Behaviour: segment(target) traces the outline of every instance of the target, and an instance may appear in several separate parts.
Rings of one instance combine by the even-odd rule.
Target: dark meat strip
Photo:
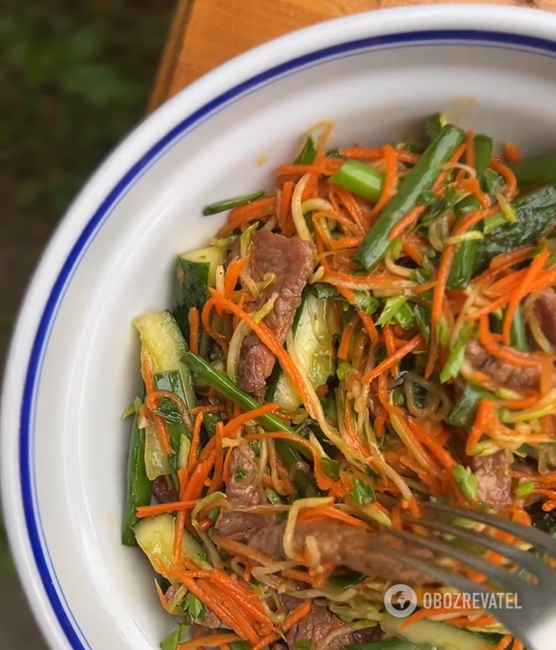
[[[178,499],[178,495],[174,488],[169,486],[166,476],[160,476],[153,481],[152,486],[152,491],[160,503],[175,503]]]
[[[471,464],[472,469],[478,481],[478,487],[477,496],[479,500],[496,509],[500,509],[512,502],[511,491],[511,486],[512,480],[508,473],[510,466],[507,453],[503,450],[491,455],[482,457],[476,457],[472,459]]]
[[[284,343],[296,312],[300,305],[302,292],[313,270],[313,245],[297,238],[287,238],[266,230],[253,232],[249,250],[249,273],[254,282],[262,282],[269,273],[275,275],[275,281],[262,292],[253,306],[253,310],[260,309],[276,292],[278,295],[273,310],[265,317],[264,322],[273,333],[280,343]],[[264,388],[266,380],[271,374],[275,361],[274,354],[253,334],[244,339],[239,364],[239,386],[250,393]]]
[[[526,388],[538,388],[540,380],[540,371],[536,368],[525,368],[512,365],[493,356],[477,341],[472,341],[467,344],[466,348],[465,359],[475,371],[479,371],[483,373],[497,385],[518,390]],[[553,385],[556,385],[556,373],[553,376]],[[517,354],[516,350],[512,351]]]
[[[312,648],[318,648],[331,631],[343,625],[342,621],[325,606],[317,605],[313,602],[307,616],[289,630],[286,635],[286,639],[289,650],[295,650],[299,643],[310,642]],[[327,645],[327,650],[340,650],[346,646],[362,643],[368,643],[379,640],[384,636],[380,626],[375,627],[353,633],[347,633],[336,638]],[[290,612],[304,601],[288,596],[282,596],[281,601],[284,608]]]
[[[548,288],[539,293],[534,304],[534,313],[540,324],[541,329],[548,340],[551,344],[556,345],[556,294],[552,289]]]
[[[387,533],[373,533],[334,520],[320,523],[298,523],[295,530],[293,546],[295,553],[303,554],[305,550],[307,537],[311,536],[315,539],[322,563],[331,563],[337,566],[343,566],[367,575],[405,584],[423,584],[433,582],[426,574],[384,553],[381,549],[386,549],[401,556],[412,556],[423,559],[432,559],[432,552],[417,545],[410,544]],[[284,559],[283,545],[285,524],[267,525],[245,539],[250,545],[277,560]]]
[[[264,503],[265,498],[262,486],[257,475],[256,457],[251,448],[245,443],[231,450],[231,478],[227,486],[226,492],[229,502],[233,508],[242,508],[259,505]],[[220,535],[239,541],[247,539],[261,527],[267,525],[267,518],[259,515],[231,510],[223,511],[215,525]]]

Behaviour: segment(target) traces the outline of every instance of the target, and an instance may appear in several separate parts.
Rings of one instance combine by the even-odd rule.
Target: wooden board
[[[294,30],[336,17],[390,7],[424,4],[431,4],[420,0],[178,0],[178,5],[152,97],[150,108],[154,108],[202,75],[231,58],[255,46]],[[556,11],[556,0],[489,0],[494,4],[504,4]],[[477,0],[466,0],[467,5]],[[431,0],[435,3],[444,0]]]

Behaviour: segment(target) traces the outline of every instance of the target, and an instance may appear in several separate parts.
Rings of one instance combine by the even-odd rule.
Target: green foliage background
[[[143,116],[169,26],[175,0],[1,0],[0,5],[0,371],[3,366],[9,338],[20,300],[33,268],[49,236],[71,200],[93,170],[119,141]],[[13,573],[0,516],[0,590]],[[6,614],[6,625],[0,623],[2,631],[10,620]]]

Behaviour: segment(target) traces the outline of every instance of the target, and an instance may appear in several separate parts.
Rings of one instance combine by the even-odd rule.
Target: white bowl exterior
[[[122,409],[134,396],[138,383],[138,345],[130,323],[135,314],[169,307],[172,263],[176,253],[206,244],[225,217],[200,217],[203,204],[269,186],[275,166],[292,158],[307,127],[327,117],[338,121],[332,144],[359,142],[373,146],[417,133],[425,117],[440,109],[467,128],[488,132],[501,141],[512,140],[528,152],[555,149],[551,136],[556,130],[556,49],[547,42],[544,53],[532,42],[497,42],[483,30],[556,40],[556,17],[541,12],[481,7],[437,6],[366,14],[318,26],[276,41],[233,61],[184,91],[139,127],[94,176],[70,210],[43,258],[20,316],[7,370],[2,408],[2,491],[11,544],[31,603],[52,648],[139,650],[155,647],[173,624],[158,604],[148,563],[139,551],[122,548],[119,541],[129,423],[121,420]],[[290,60],[338,44],[328,58],[309,57],[304,66],[285,70],[234,96],[169,138],[170,131],[225,91]],[[361,39],[427,30],[428,35],[385,38],[346,52],[345,44]],[[479,30],[460,43],[452,32],[435,38],[433,30]],[[61,599],[62,623],[57,620],[50,599]],[[31,547],[27,525],[34,522],[38,531]],[[40,546],[45,557],[39,573],[35,554]],[[165,137],[165,145],[155,154],[142,158]],[[30,359],[40,322],[45,328]],[[57,281],[60,296],[46,304]],[[31,395],[33,368],[37,369],[37,382]],[[127,173],[143,158],[142,170]],[[51,317],[41,321],[45,305]]]

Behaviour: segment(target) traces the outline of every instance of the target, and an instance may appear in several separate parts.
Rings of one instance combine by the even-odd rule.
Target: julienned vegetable
[[[264,191],[259,191],[250,194],[220,201],[207,206],[203,210],[203,215],[208,216],[233,209],[239,207],[247,205],[256,200],[264,196]]]
[[[383,172],[357,160],[347,160],[338,171],[333,174],[330,178],[330,183],[340,186],[357,195],[375,202],[379,200],[383,190],[385,176]]]
[[[519,185],[540,185],[556,182],[556,155],[552,153],[521,160],[508,162],[508,166],[514,174]]]
[[[440,612],[419,606],[408,618],[395,618],[384,609],[383,594],[392,584],[412,585],[417,594],[447,595],[416,562],[417,547],[390,533],[410,526],[431,500],[491,509],[522,523],[550,529],[553,524],[556,496],[550,470],[555,464],[556,264],[556,182],[538,187],[544,169],[540,163],[518,165],[492,154],[500,149],[488,135],[464,133],[440,113],[427,123],[424,147],[406,143],[328,149],[325,135],[307,137],[295,162],[279,167],[273,187],[257,198],[252,195],[208,207],[232,210],[208,247],[178,256],[173,310],[147,314],[133,320],[141,341],[140,372],[146,393],[124,412],[133,416],[121,542],[141,546],[157,574],[158,599],[166,612],[179,618],[179,625],[163,642],[163,650],[221,647],[231,650],[265,650],[295,638],[288,650],[498,650],[520,646],[489,612],[446,605]],[[463,566],[444,558],[448,570],[474,578]],[[514,160],[520,152],[506,144],[505,155]],[[519,569],[504,559],[505,572]]]
[[[400,185],[398,191],[388,203],[372,227],[366,235],[360,247],[354,256],[354,260],[369,270],[375,268],[385,255],[390,245],[389,238],[390,231],[416,204],[418,198],[424,192],[430,190],[439,177],[443,167],[455,153],[465,138],[465,133],[460,129],[448,123],[440,131]]]
[[[128,456],[126,500],[122,522],[122,543],[126,546],[132,546],[136,545],[133,529],[137,522],[136,508],[150,504],[152,491],[151,484],[147,477],[145,466],[145,430],[139,427],[139,409],[142,404],[141,400],[137,397],[133,419]]]

